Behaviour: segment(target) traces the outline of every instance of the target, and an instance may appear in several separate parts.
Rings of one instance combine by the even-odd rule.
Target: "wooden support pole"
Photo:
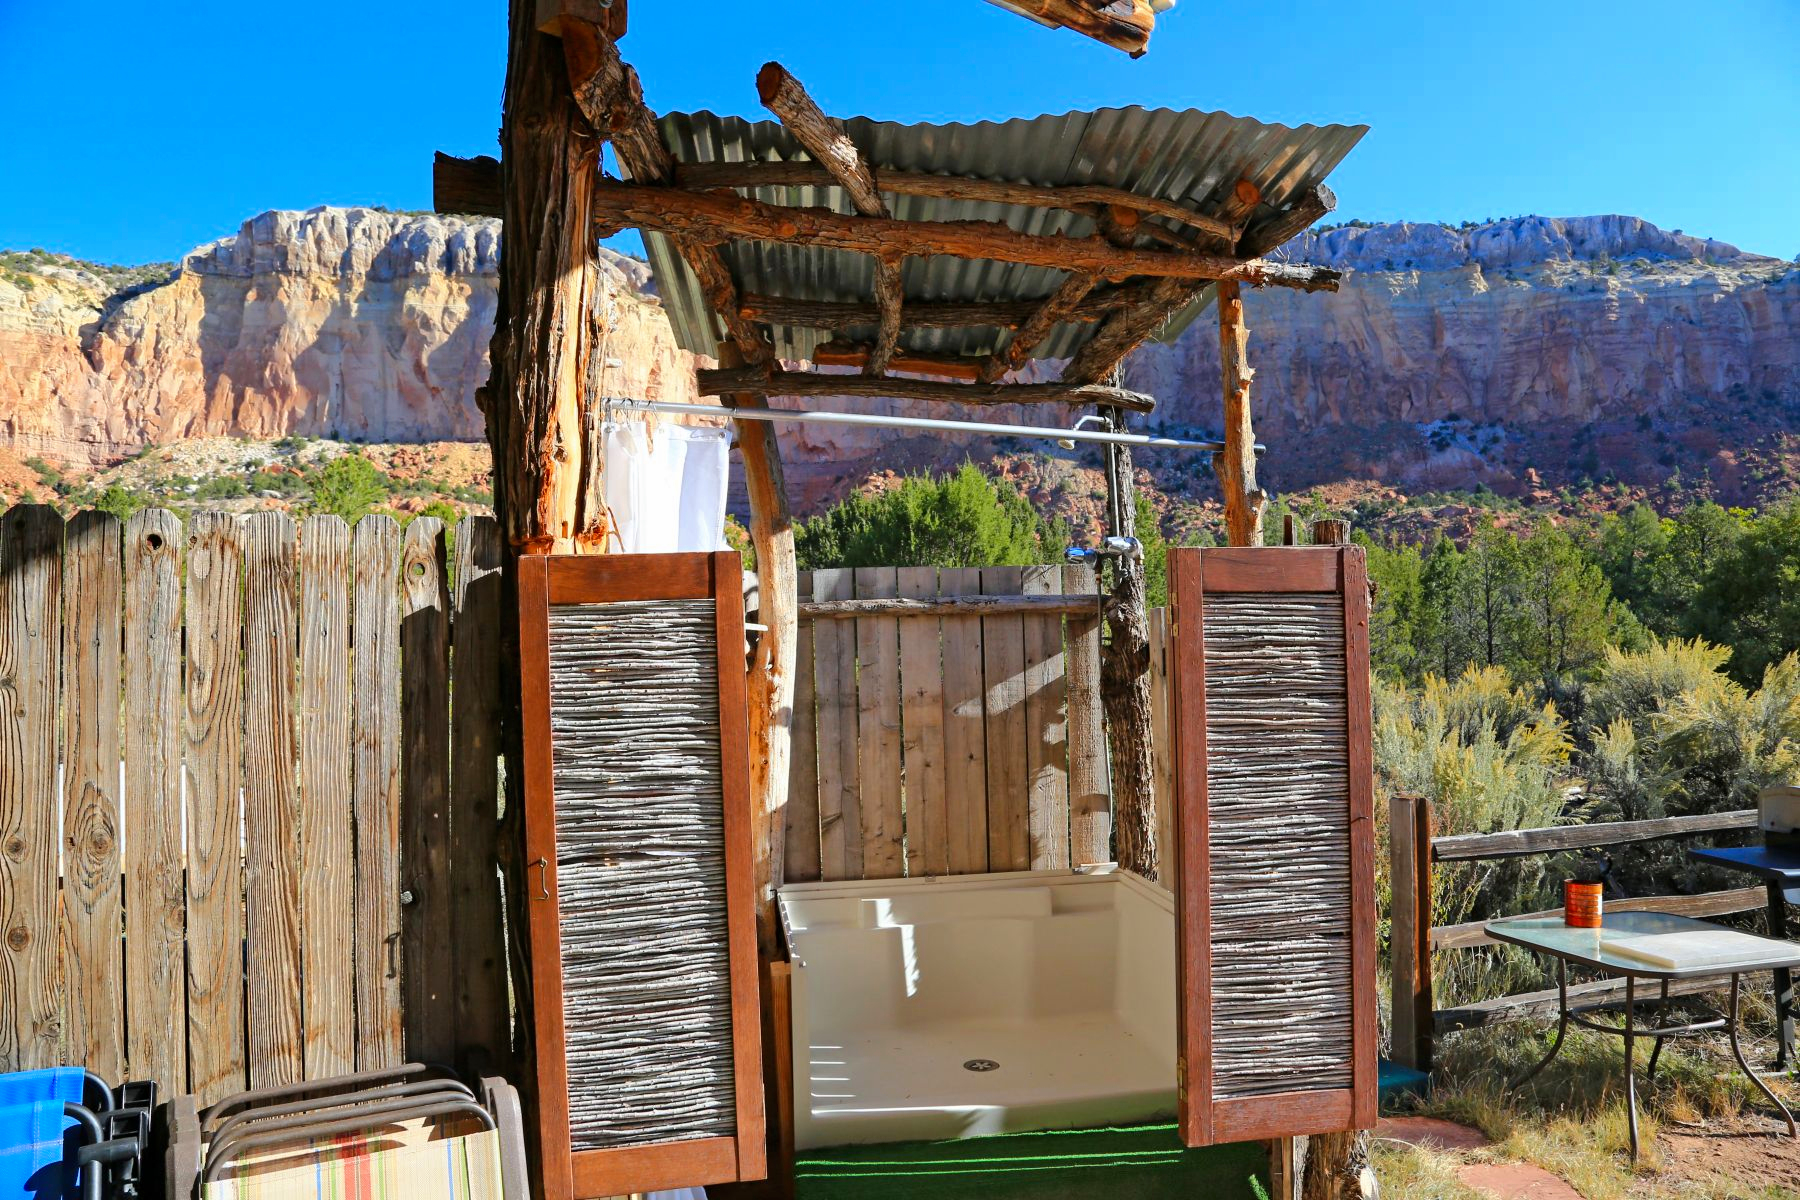
[[[1409,795],[1395,795],[1390,802],[1391,974],[1392,1051],[1395,1063],[1429,1073],[1432,1059],[1433,1005],[1431,978],[1431,951],[1432,902],[1429,800]]]
[[[893,215],[877,189],[868,165],[840,122],[824,113],[792,74],[778,63],[768,62],[756,77],[760,99],[850,197],[853,205],[863,216],[887,219]],[[900,333],[903,301],[902,254],[876,254],[874,294],[879,313],[879,332],[863,370],[866,375],[877,378],[885,374],[896,350]]]
[[[1007,343],[991,355],[979,372],[979,382],[995,383],[1009,372],[1020,367],[1056,326],[1064,321],[1097,284],[1098,278],[1093,274],[1069,273],[1053,295],[1044,300]]]
[[[700,395],[740,394],[790,396],[837,396],[940,401],[984,406],[1054,402],[1075,406],[1102,404],[1140,412],[1150,412],[1155,406],[1151,397],[1120,388],[1094,384],[969,384],[920,379],[871,379],[864,376],[775,371],[758,368],[703,370],[696,372]]]
[[[1141,559],[1117,558],[1109,560],[1114,579],[1106,618],[1109,634],[1102,656],[1102,697],[1108,725],[1114,801],[1114,836],[1118,865],[1152,881],[1158,880],[1150,648],[1145,589],[1145,567]],[[1111,533],[1123,537],[1136,537],[1135,498],[1132,457],[1128,445],[1107,445],[1106,450]],[[1109,413],[1114,430],[1124,429],[1123,414],[1115,409]]]
[[[842,214],[833,210],[768,204],[727,193],[699,192],[604,180],[596,186],[596,226],[604,237],[631,226],[702,244],[736,239],[807,245],[874,255],[930,256],[939,255],[1017,263],[1090,273],[1117,280],[1137,275],[1193,280],[1224,279],[1307,290],[1336,290],[1342,274],[1329,268],[1259,259],[1242,260],[1230,255],[1116,247],[1102,237],[1069,237],[1022,233],[998,221],[915,221]]]
[[[1250,393],[1254,372],[1247,362],[1248,332],[1239,287],[1233,282],[1220,283],[1217,300],[1220,326],[1220,342],[1224,400],[1224,449],[1214,456],[1214,466],[1224,497],[1229,545],[1256,546],[1263,542],[1263,520],[1267,499],[1256,483],[1255,438],[1251,420]]]

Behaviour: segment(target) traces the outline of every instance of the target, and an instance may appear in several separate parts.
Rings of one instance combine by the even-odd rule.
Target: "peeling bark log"
[[[1219,285],[1218,302],[1224,407],[1224,450],[1214,456],[1214,466],[1223,494],[1230,545],[1255,546],[1262,544],[1266,496],[1257,486],[1250,394],[1254,371],[1247,362],[1248,332],[1238,285],[1227,282]]]
[[[938,355],[900,351],[887,364],[888,371],[975,382],[985,359],[971,356]],[[824,366],[866,368],[874,353],[874,347],[867,343],[833,340],[820,345],[814,351],[811,360],[815,365]]]
[[[1009,372],[1023,365],[1033,351],[1079,304],[1097,284],[1097,278],[1090,274],[1069,274],[1054,294],[1043,302],[1017,331],[1006,345],[993,353],[982,367],[978,376],[980,382],[993,384]]]
[[[841,214],[831,210],[766,204],[727,193],[698,193],[603,180],[596,188],[596,222],[606,236],[628,226],[660,232],[676,238],[709,243],[737,239],[803,244],[867,254],[916,256],[945,255],[1049,267],[1117,279],[1138,275],[1184,279],[1236,279],[1256,285],[1275,285],[1311,290],[1335,290],[1341,275],[1327,268],[1205,254],[1119,248],[1098,237],[1082,238],[1024,234],[992,221],[909,221]]]
[[[1139,305],[1117,311],[1107,318],[1095,334],[1079,351],[1063,373],[1063,380],[1074,383],[1088,383],[1113,375],[1131,351],[1158,332],[1173,315],[1198,300],[1207,285],[1180,279],[1162,279]]]
[[[1112,559],[1113,585],[1107,611],[1108,640],[1102,652],[1102,697],[1108,726],[1114,800],[1115,853],[1120,866],[1154,882],[1158,877],[1154,788],[1153,717],[1144,563],[1140,560]],[[1112,533],[1125,537],[1135,537],[1135,488],[1130,447],[1110,444],[1107,448],[1109,506],[1114,514]],[[1113,427],[1120,430],[1124,423],[1114,411]]]
[[[1129,12],[1122,12],[1112,3],[1092,3],[1087,0],[1005,0],[1008,6],[1092,38],[1137,58],[1145,53],[1155,25],[1155,12],[1147,0],[1131,0]]]
[[[1334,192],[1321,182],[1300,196],[1286,209],[1248,227],[1237,245],[1237,253],[1244,257],[1259,257],[1283,245],[1335,209],[1336,199]]]
[[[703,370],[696,372],[701,395],[747,394],[769,396],[836,396],[908,399],[986,405],[1056,402],[1074,406],[1104,404],[1149,413],[1155,405],[1151,397],[1119,388],[1094,384],[963,384],[923,379],[872,379],[865,376],[776,371],[750,368],[734,370]]]

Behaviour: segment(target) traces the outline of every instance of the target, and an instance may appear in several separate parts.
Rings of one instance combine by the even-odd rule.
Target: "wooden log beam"
[[[770,205],[728,193],[698,193],[603,180],[596,188],[596,221],[604,237],[630,226],[706,243],[738,239],[809,245],[867,254],[917,256],[943,255],[1035,265],[1117,279],[1140,275],[1191,280],[1222,279],[1311,290],[1336,290],[1341,274],[1327,268],[1216,255],[1114,247],[1103,238],[1024,234],[993,221],[912,221],[845,215],[831,210]]]
[[[819,620],[889,617],[1043,615],[1079,614],[1092,617],[1102,613],[1110,597],[1100,593],[1079,594],[986,595],[919,599],[895,598],[801,602],[799,609],[801,618]]]
[[[1765,886],[1755,885],[1694,895],[1671,895],[1622,899],[1606,898],[1604,906],[1607,912],[1649,911],[1698,918],[1703,918],[1759,910],[1765,907],[1767,894]],[[1431,950],[1462,949],[1497,943],[1485,933],[1485,922],[1478,921],[1451,926],[1436,927],[1429,931]],[[1546,919],[1563,917],[1563,909],[1558,909],[1522,914],[1507,919]]]
[[[578,107],[598,135],[611,141],[622,169],[644,184],[666,184],[674,178],[675,162],[646,103],[637,74],[619,55],[615,42],[595,23],[566,15],[560,21],[565,56],[569,64],[570,88]],[[672,236],[673,247],[693,271],[710,306],[723,322],[728,335],[750,363],[766,363],[774,358],[767,331],[742,316],[735,282],[714,238]]]
[[[975,382],[985,359],[955,355],[937,355],[900,351],[887,362],[888,371]],[[868,343],[834,340],[820,345],[813,353],[811,361],[819,366],[852,367],[865,369],[875,355],[875,347]]]
[[[1070,273],[1052,296],[1042,302],[1035,312],[1019,327],[1007,344],[995,351],[981,368],[978,377],[981,383],[994,383],[1011,371],[1019,368],[1057,325],[1063,322],[1097,284],[1098,278],[1092,274]]]
[[[1131,351],[1158,332],[1173,315],[1199,299],[1207,285],[1180,279],[1158,279],[1141,303],[1113,312],[1063,371],[1063,380],[1075,383],[1089,383],[1113,375]]]
[[[1121,388],[1095,384],[965,384],[924,379],[870,378],[865,376],[779,371],[750,368],[696,371],[700,395],[747,394],[769,396],[836,396],[938,401],[986,406],[1054,402],[1076,407],[1103,403],[1144,413],[1154,410],[1153,398]]]
[[[1002,6],[1051,24],[1070,29],[1127,53],[1136,59],[1146,52],[1155,24],[1155,11],[1148,0],[1131,0],[1128,11],[1120,10],[1115,3],[1098,3],[1093,0],[996,0]]]
[[[1335,209],[1337,201],[1333,190],[1321,183],[1304,192],[1285,209],[1250,225],[1236,245],[1239,257],[1259,257],[1283,245]]]
[[[1517,994],[1435,1012],[1434,1027],[1437,1034],[1484,1027],[1521,1019],[1545,1019],[1557,1016],[1559,1005],[1557,988]],[[1623,1005],[1625,980],[1615,978],[1571,984],[1567,988],[1569,1010],[1573,1013],[1585,1013]],[[1672,980],[1670,986],[1670,998],[1704,994],[1723,990],[1725,983],[1721,976]],[[1647,986],[1637,990],[1636,1003],[1641,1007],[1658,999]]]
[[[742,311],[746,318],[771,324],[837,330],[873,326],[879,321],[879,309],[873,304],[792,299],[751,292],[741,298]],[[912,302],[907,306],[905,323],[908,328],[970,328],[974,327],[1019,328],[1042,308],[1042,300],[987,302]],[[1087,323],[1099,322],[1119,310],[1139,306],[1153,296],[1158,280],[1146,280],[1091,292],[1063,319]]]
[[[1248,333],[1239,286],[1234,282],[1220,283],[1217,296],[1224,405],[1224,449],[1214,456],[1213,465],[1223,493],[1229,545],[1261,546],[1267,495],[1257,486],[1255,444],[1249,394],[1254,373],[1247,360]]]
[[[1103,185],[1043,185],[972,177],[886,169],[870,166],[875,187],[882,193],[1063,210],[1099,219],[1107,209],[1114,220],[1126,219],[1125,214],[1165,217],[1219,240],[1223,246],[1235,245],[1243,231],[1241,222],[1234,224],[1170,200]],[[779,161],[681,163],[676,170],[676,185],[691,190],[828,187],[838,182],[822,164],[802,160]]]
[[[500,163],[491,156],[461,158],[438,152],[434,155],[433,174],[433,208],[437,213],[499,217],[503,215]]]
[[[1756,828],[1758,811],[1750,809],[1689,816],[1635,821],[1550,827],[1485,834],[1456,835],[1436,838],[1431,845],[1435,862],[1491,859],[1626,845],[1667,838]]]
[[[877,189],[868,165],[840,122],[824,113],[792,74],[777,62],[768,62],[757,76],[759,98],[846,193],[859,213],[868,217],[891,219],[892,214]],[[864,374],[877,378],[885,374],[899,342],[903,306],[902,255],[876,254],[874,294],[879,314],[878,335],[864,366]]]

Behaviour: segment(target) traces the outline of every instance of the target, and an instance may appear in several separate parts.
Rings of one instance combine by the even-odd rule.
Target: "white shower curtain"
[[[604,426],[603,492],[618,535],[611,548],[628,554],[726,550],[724,527],[729,469],[729,435],[727,431],[629,419]]]

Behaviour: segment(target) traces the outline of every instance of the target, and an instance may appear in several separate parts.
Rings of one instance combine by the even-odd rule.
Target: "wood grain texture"
[[[1071,614],[1066,622],[1070,841],[1071,864],[1076,866],[1111,860],[1112,813],[1100,672],[1100,616]],[[1098,586],[1093,568],[1083,563],[1063,566],[1063,592],[1076,595],[1098,594]]]
[[[0,939],[0,1073],[56,1066],[61,1060],[62,1023],[57,898],[58,867],[57,842],[58,685],[61,654],[62,518],[50,506],[18,505],[0,517]]]
[[[309,517],[298,530],[298,576],[297,799],[300,834],[298,861],[304,1025],[303,1068],[307,1079],[328,1078],[355,1070],[354,934],[346,934],[356,923],[352,826],[350,644],[351,632],[349,578],[352,539],[348,526],[335,514]]]
[[[907,864],[909,876],[941,876],[949,871],[949,841],[946,822],[946,756],[940,621],[932,618],[913,618],[899,622],[900,674],[902,689],[901,720],[907,826]],[[901,598],[929,599],[937,595],[937,570],[932,567],[902,567],[896,574],[896,591]]]
[[[812,622],[801,618],[797,627],[794,702],[793,707],[789,794],[785,818],[784,881],[805,882],[820,878],[819,773],[819,748],[817,732],[814,637]],[[812,594],[812,572],[798,572],[796,586],[797,596],[808,597]]]
[[[1169,636],[1169,609],[1159,608],[1147,613],[1150,646],[1153,750],[1154,754],[1153,789],[1156,811],[1158,882],[1172,893],[1179,894],[1179,869],[1176,845],[1177,823],[1174,789],[1175,761],[1178,734],[1174,728],[1168,664]]]
[[[901,686],[899,672],[899,623],[895,618],[873,617],[856,621],[858,747],[858,798],[863,841],[861,878],[896,878],[904,875],[905,839],[901,771]],[[857,568],[853,575],[858,598],[892,598],[897,592],[895,568]]]
[[[815,673],[818,698],[817,731],[819,748],[819,812],[822,880],[862,878],[863,839],[858,794],[858,725],[854,628],[834,622],[814,624]],[[852,573],[844,568],[813,572],[814,600],[840,600],[854,597]]]
[[[989,870],[989,848],[987,791],[988,763],[982,620],[974,617],[956,616],[942,619],[943,702],[945,743],[947,853],[949,874],[979,873]],[[939,594],[945,596],[972,595],[981,593],[980,571],[974,568],[953,568],[939,572]]]
[[[508,1061],[511,1037],[502,901],[496,865],[499,853],[500,641],[505,624],[501,575],[506,551],[496,521],[489,516],[468,516],[458,525],[455,546],[450,771],[450,854],[452,926],[457,930],[455,961],[455,1019],[461,1063],[477,1057],[496,1065]]]
[[[1210,826],[1208,815],[1207,738],[1208,724],[1204,645],[1205,627],[1203,562],[1200,551],[1175,547],[1168,554],[1169,616],[1167,658],[1171,726],[1176,732],[1174,763],[1177,839],[1176,946],[1179,1132],[1188,1146],[1211,1145],[1214,1140],[1212,1045]]]
[[[235,516],[203,511],[189,518],[186,570],[187,685],[186,690],[187,789],[188,1051],[191,1090],[205,1105],[246,1086],[243,875],[239,793],[242,786],[243,653],[243,531]]]
[[[1070,866],[1068,724],[1063,618],[1036,616],[1023,619],[1025,665],[1026,769],[1029,842],[1028,861],[1032,870],[1066,869]],[[1022,587],[1026,595],[1051,595],[1062,591],[1061,567],[1051,565],[1024,567]]]
[[[1027,693],[1024,618],[1015,616],[983,618],[981,628],[987,728],[987,822],[989,870],[1008,871],[1029,869],[1031,859],[1027,751]],[[1018,567],[981,568],[981,591],[986,594],[1011,594],[1023,591],[1023,569]]]
[[[356,524],[352,541],[353,603],[353,692],[354,706],[352,795],[356,867],[354,928],[357,1070],[372,1070],[397,1065],[403,1058],[401,954],[402,929],[399,897],[401,720],[399,709],[400,627],[398,581],[401,559],[401,530],[392,517],[368,516]]]
[[[1418,843],[1416,832],[1420,817],[1418,797],[1397,794],[1390,799],[1389,839],[1391,896],[1390,913],[1390,1003],[1393,1061],[1404,1067],[1429,1070],[1429,1055],[1422,1046],[1420,1034],[1428,1030],[1430,1013],[1429,984],[1431,947],[1428,941],[1430,891],[1424,891],[1425,911],[1421,913],[1418,863],[1414,857]],[[1423,1030],[1419,1019],[1422,1010],[1425,1020]]]
[[[401,855],[400,872],[405,1031],[405,1053],[409,1061],[455,1062],[457,1049],[455,953],[444,953],[444,931],[454,928],[450,860],[450,660],[451,630],[446,537],[440,519],[417,516],[406,527],[402,540],[400,637],[401,641]]]
[[[297,540],[293,520],[283,512],[260,512],[244,519],[245,623],[244,684],[248,700],[244,712],[244,843],[249,1079],[253,1088],[289,1084],[304,1079],[304,1039],[302,1007],[299,872],[300,834],[296,772]]]
[[[69,1059],[110,1080],[122,1078],[125,1066],[120,827],[120,727],[123,576],[121,523],[111,514],[86,511],[68,521],[63,571],[65,772],[63,800],[63,942],[65,966],[65,1027]]]
[[[1670,818],[1565,826],[1441,837],[1432,842],[1433,859],[1440,862],[1488,859],[1633,844],[1658,839],[1755,828],[1757,823],[1756,809]]]
[[[184,859],[181,795],[183,703],[181,559],[184,542],[179,518],[164,509],[145,509],[130,517],[125,530],[125,602],[123,742],[124,780],[125,999],[128,1013],[127,1056],[131,1079],[153,1079],[174,1093],[187,1092]]]

